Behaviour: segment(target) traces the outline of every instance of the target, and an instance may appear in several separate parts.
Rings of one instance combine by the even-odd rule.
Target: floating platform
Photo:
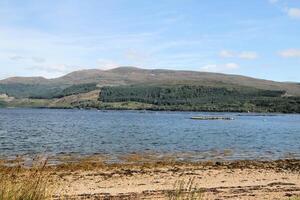
[[[231,117],[215,116],[193,116],[195,117],[191,117],[191,119],[196,120],[233,120],[235,119]]]

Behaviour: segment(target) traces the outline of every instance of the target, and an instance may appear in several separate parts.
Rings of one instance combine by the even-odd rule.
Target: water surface
[[[195,160],[220,158],[225,159],[274,159],[290,157],[300,158],[300,115],[286,115],[280,114],[273,116],[249,116],[245,114],[233,113],[210,113],[188,112],[161,112],[117,111],[77,110],[22,109],[0,109],[0,157],[9,157],[19,155],[33,156],[39,154],[45,154],[54,156],[67,154],[86,155],[102,154],[114,157],[134,152],[139,153],[175,154],[183,156],[188,154],[193,156]],[[231,121],[205,121],[191,120],[190,116],[207,115],[229,116],[235,119]]]

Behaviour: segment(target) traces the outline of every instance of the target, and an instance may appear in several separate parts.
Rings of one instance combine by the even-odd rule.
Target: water
[[[45,154],[54,156],[67,154],[86,155],[102,154],[114,157],[134,152],[141,153],[153,152],[160,154],[189,155],[195,160],[220,158],[227,159],[274,159],[290,157],[300,158],[300,115],[251,116],[235,113],[210,113],[184,112],[150,112],[128,111],[108,111],[84,110],[59,110],[37,109],[0,109],[0,157],[9,157],[19,155],[33,156],[37,154]],[[203,114],[232,116],[235,120],[230,121],[203,121],[191,120],[190,117]]]

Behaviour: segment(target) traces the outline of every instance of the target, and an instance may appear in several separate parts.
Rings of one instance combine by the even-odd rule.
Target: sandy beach
[[[174,198],[174,194],[180,193],[184,195],[195,192],[199,198],[194,199],[220,200],[223,199],[231,199],[254,200],[259,199],[298,200],[300,196],[300,160],[294,159],[290,159],[271,161],[218,161],[184,162],[164,161],[112,163],[108,164],[95,157],[90,157],[76,161],[62,163],[54,165],[42,161],[38,161],[31,167],[24,165],[16,165],[16,161],[1,160],[0,165],[0,177],[11,177],[14,184],[20,182],[26,185],[27,183],[31,184],[39,180],[39,185],[43,184],[41,188],[45,187],[50,199],[134,199],[184,199],[189,200],[194,198]],[[1,180],[0,180],[0,185],[9,183]]]
[[[300,172],[299,174],[300,161],[296,160],[285,160],[281,161],[272,161],[268,162],[254,161],[216,162],[189,163],[155,163],[139,165],[130,164],[124,165],[98,166],[96,165],[90,169],[84,169],[80,167],[62,168],[51,169],[51,179],[55,186],[53,198],[60,199],[171,199],[167,196],[178,189],[178,183],[186,184],[192,180],[192,187],[201,192],[201,199],[255,199],[293,199],[299,197],[300,193]]]

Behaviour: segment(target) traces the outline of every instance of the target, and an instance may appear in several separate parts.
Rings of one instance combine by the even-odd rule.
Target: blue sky
[[[75,70],[93,68],[108,69],[120,66],[135,66],[145,68],[164,68],[168,69],[206,71],[245,75],[260,78],[282,81],[295,81],[300,82],[300,0],[253,0],[249,1],[233,0],[162,0],[156,1],[140,0],[0,0],[0,78],[5,78],[11,76],[34,76],[57,77]]]

